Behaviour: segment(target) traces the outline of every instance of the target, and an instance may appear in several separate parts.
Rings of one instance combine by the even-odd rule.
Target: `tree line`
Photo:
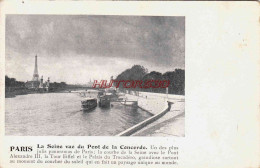
[[[185,93],[185,70],[181,69],[176,69],[173,71],[168,71],[162,74],[162,73],[155,71],[153,71],[149,73],[147,69],[140,65],[135,65],[129,69],[126,70],[119,74],[116,78],[116,80],[120,81],[121,80],[140,80],[144,81],[151,80],[168,80],[170,81],[170,85],[168,87],[168,93],[171,94],[175,94],[184,95]],[[129,90],[141,91],[150,92],[161,93],[165,93],[167,89],[163,88],[130,88]],[[120,90],[124,90],[122,85],[119,86]]]
[[[5,87],[11,87],[24,88],[25,86],[25,82],[19,81],[18,81],[14,78],[9,78],[6,74],[5,77]]]
[[[16,78],[11,78],[6,75],[5,76],[5,87],[8,88],[16,88],[18,89],[25,88],[25,86],[26,82],[21,81],[17,81]],[[66,88],[67,84],[64,82],[52,82],[54,83],[50,83],[50,88],[52,88],[54,90],[58,89],[62,89]]]

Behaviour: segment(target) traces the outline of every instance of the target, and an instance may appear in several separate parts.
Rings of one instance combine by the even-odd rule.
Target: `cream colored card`
[[[259,6],[257,2],[118,2],[74,2],[4,1],[1,5],[1,68],[0,75],[1,97],[0,140],[1,144],[0,167],[4,168],[15,167],[161,167],[187,167],[234,168],[259,167],[260,150],[259,141],[259,18]],[[40,93],[6,98],[5,75],[15,78],[19,81],[31,80],[34,70],[36,53],[38,57],[39,80],[43,74],[44,82],[50,77],[51,82],[81,83],[104,79],[109,80],[111,74],[117,75],[131,65],[140,64],[152,71],[166,72],[180,69],[185,71],[185,91],[170,89],[156,94],[139,91],[139,94],[126,91],[125,103],[119,104],[119,98],[109,113],[104,110],[87,113],[72,110],[81,103],[72,93],[62,93],[56,98],[50,93]],[[126,103],[137,102],[139,108],[130,111]],[[178,118],[161,120],[172,111]],[[140,131],[134,133],[142,136],[123,136],[136,129]],[[167,101],[173,103],[169,112],[165,114],[168,107]],[[57,31],[52,36],[53,24],[57,24]],[[62,111],[57,104],[64,101]],[[41,83],[40,87],[47,88],[47,83]],[[70,115],[64,115],[68,110]],[[87,129],[89,134],[83,134]],[[31,123],[30,130],[27,123]]]

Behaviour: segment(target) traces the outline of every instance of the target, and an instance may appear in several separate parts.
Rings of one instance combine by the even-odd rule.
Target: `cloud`
[[[74,15],[7,15],[6,20],[6,62],[10,61],[15,63],[15,55],[25,59],[32,59],[36,53],[43,60],[55,60],[57,65],[65,66],[66,62],[62,60],[69,60],[68,64],[72,62],[80,69],[84,69],[85,66],[101,66],[107,62],[119,60],[127,62],[125,64],[131,67],[130,63],[142,63],[146,66],[153,67],[156,69],[163,69],[167,68],[180,67],[184,68],[185,32],[185,21],[184,17],[170,17],[148,16],[120,16]],[[81,64],[85,60],[93,60],[89,65]],[[110,67],[112,73],[121,68]],[[73,69],[71,73],[74,74],[77,72]],[[63,80],[68,80],[65,76]],[[7,73],[12,70],[9,68]]]

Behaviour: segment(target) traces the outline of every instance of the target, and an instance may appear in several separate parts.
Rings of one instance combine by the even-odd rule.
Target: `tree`
[[[154,71],[150,72],[151,73],[145,75],[142,79],[143,82],[145,82],[150,80],[157,81],[155,80],[160,81],[162,80],[162,74],[159,72]],[[162,88],[151,88],[153,87],[147,89],[143,89],[144,91],[157,92],[164,92],[162,91],[166,89]],[[152,83],[153,85],[155,84],[153,83]]]
[[[165,80],[169,80],[170,84],[168,88],[170,94],[185,94],[185,70],[180,69],[176,69],[173,71],[169,71],[162,74],[159,72],[153,71],[149,73],[147,69],[140,65],[134,65],[133,67],[124,71],[118,75],[116,79],[117,81],[124,80],[141,80],[144,82],[143,83],[148,80],[161,80],[159,81]],[[141,88],[137,87],[133,90],[140,90],[144,91],[161,93],[165,93],[166,89],[164,88]],[[118,87],[122,89],[122,84]]]
[[[20,88],[24,88],[25,86],[25,82],[20,81],[16,81],[16,79],[14,78],[9,78],[6,74],[5,77],[5,87],[10,88],[10,87],[19,89]]]
[[[170,80],[169,91],[169,93],[174,94],[185,94],[185,71],[181,69],[175,69],[175,71],[167,72],[163,74],[163,80]]]
[[[123,80],[127,81],[125,80],[142,80],[143,77],[147,74],[148,70],[142,66],[140,65],[135,65],[129,69],[126,70],[119,74],[116,79],[118,81]],[[119,87],[120,88],[122,88],[123,87],[121,83]]]
[[[5,76],[5,87],[10,87],[11,83],[10,79],[6,74]]]
[[[65,88],[67,84],[65,82],[61,82],[60,85],[61,88]]]

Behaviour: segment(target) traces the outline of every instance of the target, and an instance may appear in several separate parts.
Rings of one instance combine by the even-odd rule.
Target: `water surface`
[[[113,107],[104,109],[97,107],[93,110],[89,112],[85,112],[81,111],[81,103],[82,97],[81,97],[75,93],[47,93],[43,94],[38,94],[20,95],[13,98],[5,98],[5,129],[6,135],[40,136],[109,136],[109,135],[113,136],[150,117],[152,115],[135,107],[124,106],[117,102],[113,103]]]

